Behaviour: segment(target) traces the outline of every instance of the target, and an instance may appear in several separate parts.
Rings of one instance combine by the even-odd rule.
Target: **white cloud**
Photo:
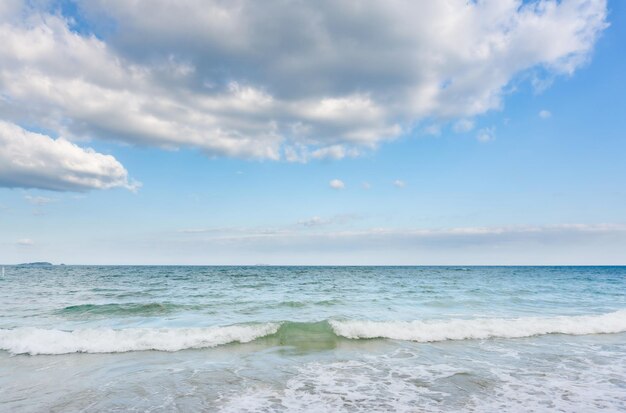
[[[20,13],[23,6],[23,0],[3,0],[0,4],[0,18],[5,19],[13,18]]]
[[[325,148],[318,149],[312,152],[311,157],[318,159],[334,159],[336,160],[344,158],[346,155],[346,148],[342,145],[333,145]]]
[[[553,114],[549,111],[544,109],[539,112],[539,117],[543,119],[547,119],[551,117],[552,115]]]
[[[307,227],[312,227],[329,224],[330,220],[321,218],[322,217],[317,216],[313,216],[313,217],[306,219],[298,221],[298,224]]]
[[[424,133],[428,135],[435,136],[439,136],[441,133],[441,126],[437,124],[433,124],[426,126],[423,130]]]
[[[359,219],[360,217],[354,214],[341,214],[326,218],[318,216],[313,216],[313,217],[298,221],[298,225],[303,227],[314,228],[323,226],[327,226],[332,224],[339,225],[348,223],[356,219]]]
[[[393,182],[394,187],[403,188],[407,185],[406,184],[404,181],[398,179]]]
[[[344,182],[338,179],[334,179],[329,182],[329,186],[333,189],[339,190],[345,188],[345,186]]]
[[[471,131],[474,128],[475,124],[473,120],[467,119],[461,119],[454,123],[453,128],[454,132],[459,133],[463,133]]]
[[[32,239],[26,238],[22,238],[24,239],[20,239],[17,241],[17,245],[21,246],[25,246],[27,247],[32,246],[34,245],[34,241]]]
[[[617,224],[602,223],[598,224],[572,224],[538,225],[490,226],[466,227],[434,228],[402,228],[380,227],[349,230],[329,231],[321,230],[317,232],[302,231],[290,226],[270,228],[245,228],[227,227],[203,229],[187,229],[179,232],[190,234],[206,234],[218,239],[233,238],[251,239],[257,236],[281,238],[301,237],[349,239],[358,238],[364,239],[371,238],[394,238],[398,240],[405,240],[409,238],[427,240],[431,239],[451,240],[463,238],[470,240],[476,240],[482,237],[498,238],[503,239],[515,236],[558,234],[604,234],[626,234],[626,224]],[[318,216],[297,222],[302,226],[318,226],[332,222],[345,222],[356,217],[353,215],[339,215],[327,220]]]
[[[479,130],[477,135],[476,137],[478,141],[484,143],[489,142],[495,140],[495,127],[491,127],[487,128],[484,128]]]
[[[363,182],[361,186],[363,189],[367,190],[371,189],[371,184],[368,182]]]
[[[92,189],[106,189],[116,187],[122,187],[133,190],[137,188],[137,184],[129,183],[127,170],[112,156],[98,153],[91,149],[84,149],[62,138],[54,139],[45,135],[28,131],[16,125],[0,121],[0,186],[9,187],[35,188],[62,191],[82,191]],[[49,198],[27,196],[27,200],[40,205],[49,202]]]
[[[193,262],[241,263],[242,251],[247,251],[245,256],[251,264],[260,261],[281,264],[418,264],[462,265],[479,264],[528,264],[532,265],[593,264],[606,263],[623,264],[623,251],[626,244],[626,224],[562,224],[537,226],[526,225],[495,227],[409,228],[384,227],[380,228],[330,229],[326,226],[299,227],[294,225],[269,229],[263,228],[245,228],[189,234],[182,234],[164,251],[168,254],[176,248],[183,250],[185,258],[198,257]],[[217,251],[213,257],[207,257],[206,251]],[[153,249],[149,248],[147,257],[154,257]],[[169,242],[161,239],[159,245]]]
[[[35,196],[27,195],[24,197],[26,201],[32,204],[37,206],[41,206],[49,204],[57,201],[57,199],[50,198],[41,196]]]
[[[369,227],[356,224],[341,228],[325,226],[313,227],[298,226],[290,223],[276,228],[232,227],[190,229],[169,233],[145,234],[121,240],[116,236],[93,243],[78,242],[62,251],[55,248],[55,260],[59,262],[87,263],[94,262],[117,264],[226,264],[237,265],[258,263],[306,265],[623,265],[626,245],[626,224],[580,224],[529,226],[428,228]],[[43,248],[38,257],[32,257],[31,262],[51,253],[46,246],[36,243],[37,248]],[[24,257],[16,257],[11,261],[25,261]]]
[[[95,138],[168,148],[196,147],[210,155],[301,161],[316,158],[338,159],[369,150],[410,130],[415,123],[427,119],[435,124],[471,118],[502,106],[503,90],[521,74],[537,68],[548,77],[571,73],[587,59],[599,34],[607,25],[605,0],[532,1],[508,0],[469,2],[465,0],[381,2],[370,0],[360,3],[337,1],[320,3],[242,0],[237,2],[194,0],[188,2],[104,0],[78,3],[87,23],[107,18],[111,28],[94,37],[70,31],[68,22],[61,17],[28,7],[18,14],[15,1],[0,8],[0,119],[52,131],[69,139]]]

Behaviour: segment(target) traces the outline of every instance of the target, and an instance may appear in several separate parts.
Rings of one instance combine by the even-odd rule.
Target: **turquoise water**
[[[57,266],[51,267],[8,267],[0,281],[0,411],[298,411],[332,412],[408,411],[626,411],[626,267],[120,267]]]

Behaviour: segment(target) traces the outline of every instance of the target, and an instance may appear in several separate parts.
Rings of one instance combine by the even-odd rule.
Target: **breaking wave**
[[[256,325],[237,325],[222,327],[196,328],[132,328],[116,330],[110,329],[86,329],[69,331],[32,328],[0,329],[0,348],[15,354],[29,354],[33,355],[44,354],[91,353],[111,353],[152,350],[163,351],[175,351],[190,349],[213,347],[235,342],[244,343],[252,341],[263,336],[276,333],[281,324],[268,323]]]
[[[322,349],[333,348],[338,342],[348,339],[372,339],[379,338],[420,342],[501,338],[519,338],[550,334],[584,335],[591,334],[605,334],[626,332],[626,309],[614,312],[598,315],[541,317],[460,319],[419,321],[378,321],[336,320],[313,322],[296,322],[245,324],[220,327],[192,328],[132,328],[116,330],[103,328],[68,331],[27,327],[11,329],[0,329],[0,348],[14,354],[25,354],[110,353],[153,350],[160,351],[174,351],[212,347],[233,343],[246,343],[262,339],[269,345],[292,346],[305,349]]]
[[[550,334],[580,335],[618,333],[626,331],[626,310],[621,310],[616,312],[599,315],[545,317],[526,317],[506,319],[500,318],[438,320],[434,321],[388,322],[364,321],[330,321],[332,328],[338,335],[351,339],[362,339],[383,338],[421,342],[430,342],[450,340],[482,339],[497,338],[519,338]]]

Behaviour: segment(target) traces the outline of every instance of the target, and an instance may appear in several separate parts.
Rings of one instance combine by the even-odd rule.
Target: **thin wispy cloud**
[[[249,228],[244,227],[236,228],[215,228],[203,230],[183,230],[182,233],[197,234],[213,234],[219,238],[226,236],[230,238],[237,237],[249,239],[255,236],[292,237],[296,236],[309,237],[347,238],[358,237],[395,237],[402,238],[411,237],[429,239],[441,238],[450,239],[469,237],[475,240],[475,237],[512,237],[533,234],[537,235],[544,234],[626,234],[626,225],[622,224],[566,224],[537,226],[533,225],[522,225],[483,227],[420,228],[406,228],[378,227],[344,230],[326,230],[322,228],[317,232],[302,231],[296,227],[288,226],[269,228]],[[301,220],[298,224],[305,227],[322,227],[335,219],[325,219],[317,216],[306,220]]]
[[[553,114],[549,111],[544,109],[539,112],[539,117],[542,119],[549,119],[552,115]]]
[[[307,227],[315,227],[320,226],[327,225],[331,223],[331,219],[325,219],[318,216],[313,216],[313,217],[299,221],[298,224]]]
[[[453,128],[454,132],[459,133],[465,133],[470,131],[474,128],[475,124],[473,120],[467,119],[461,119],[454,123]]]
[[[199,249],[199,251],[218,250],[225,258],[236,252],[246,251],[258,260],[264,255],[280,262],[313,263],[386,263],[439,264],[503,263],[526,264],[548,263],[557,264],[566,262],[593,263],[593,259],[612,257],[626,239],[626,224],[561,224],[537,226],[530,225],[479,227],[411,228],[377,227],[346,229],[331,229],[324,225],[300,228],[291,226],[279,227],[269,231],[265,228],[250,228],[206,234],[187,234],[192,238],[167,241]],[[603,245],[606,253],[585,254],[572,261],[571,251],[585,251],[594,245]],[[306,257],[314,251],[316,262],[306,261]]]
[[[326,217],[314,216],[309,218],[298,221],[297,225],[309,228],[313,228],[324,227],[332,225],[343,225],[351,222],[360,218],[357,214],[339,214],[334,216]]]
[[[40,196],[35,196],[27,195],[24,197],[26,201],[33,205],[40,206],[41,206],[56,202],[58,201],[57,199]]]
[[[476,138],[479,142],[484,143],[486,143],[495,140],[495,127],[490,127],[488,128],[484,128],[478,131]]]
[[[437,124],[432,124],[427,126],[422,130],[425,134],[433,136],[437,136],[441,135],[441,125]]]

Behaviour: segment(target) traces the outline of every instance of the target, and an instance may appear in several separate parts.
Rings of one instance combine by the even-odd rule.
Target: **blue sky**
[[[151,20],[125,2],[28,2],[15,1],[0,13],[3,35],[12,41],[1,59],[0,156],[0,263],[38,260],[84,264],[626,264],[626,136],[625,81],[626,7],[619,1],[506,2],[451,2],[443,12],[425,2],[395,3],[376,12],[397,24],[399,35],[370,15],[376,7],[365,2],[359,11],[324,3],[315,11],[293,4],[284,13],[268,2],[257,22],[253,3],[241,2],[246,19],[228,8],[205,14],[210,3],[162,4],[162,12],[190,16],[198,6],[198,21],[178,26],[158,16]],[[412,32],[400,16],[440,18],[440,23]],[[440,38],[447,18],[454,20],[451,38]],[[292,22],[301,30],[282,29],[284,22]],[[264,25],[271,23],[285,31],[277,34]],[[15,160],[32,159],[32,170]],[[468,47],[452,35],[474,41]],[[342,188],[332,188],[332,180],[341,180]],[[251,46],[263,49],[262,58]]]

